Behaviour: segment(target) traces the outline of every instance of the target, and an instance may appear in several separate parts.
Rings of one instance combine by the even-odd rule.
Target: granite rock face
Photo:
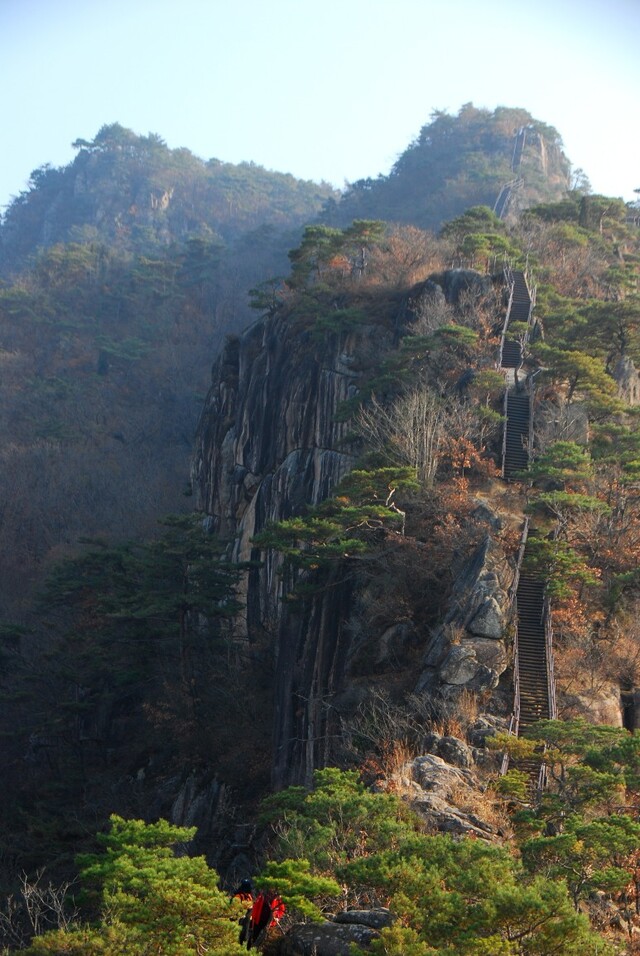
[[[354,395],[358,383],[357,354],[366,347],[366,329],[330,346],[312,346],[308,333],[295,332],[284,318],[277,317],[253,324],[239,339],[229,340],[213,371],[213,382],[201,419],[194,458],[193,479],[200,507],[214,518],[216,532],[236,539],[236,557],[246,557],[251,551],[250,538],[270,519],[281,519],[297,512],[305,504],[314,504],[327,497],[352,464],[352,458],[343,450],[349,427],[334,420],[338,404]]]
[[[439,692],[446,698],[455,698],[463,689],[478,692],[494,689],[509,662],[509,631],[512,614],[512,604],[510,592],[514,577],[514,568],[507,559],[501,547],[488,533],[462,570],[454,590],[455,599],[441,626],[433,633],[423,661],[423,669],[416,688],[420,692]]]
[[[233,559],[256,561],[256,569],[246,576],[242,598],[246,609],[240,623],[248,640],[266,626],[275,634],[275,657],[273,786],[310,781],[313,770],[328,760],[328,740],[339,732],[338,716],[326,705],[344,687],[350,638],[345,630],[353,585],[338,572],[326,584],[324,596],[308,602],[302,609],[281,604],[282,591],[292,582],[282,579],[279,557],[273,552],[259,552],[251,539],[269,522],[288,518],[329,497],[354,462],[348,442],[350,427],[335,417],[341,403],[355,396],[362,376],[362,357],[389,346],[391,336],[384,329],[365,327],[318,342],[279,315],[254,324],[239,339],[230,340],[213,369],[213,383],[201,418],[191,478],[199,508],[208,515],[208,527],[229,541]]]
[[[342,731],[343,705],[348,708],[357,697],[350,668],[357,666],[362,675],[362,660],[379,675],[395,675],[411,660],[408,689],[453,698],[459,692],[492,690],[507,665],[506,637],[512,571],[500,547],[491,540],[500,522],[493,513],[473,518],[486,528],[486,539],[463,572],[442,627],[433,633],[401,600],[394,616],[392,596],[387,605],[391,610],[373,626],[354,623],[354,601],[367,599],[367,585],[341,565],[326,573],[321,593],[295,605],[281,601],[294,582],[293,572],[282,575],[282,561],[275,551],[258,551],[252,540],[269,522],[287,519],[330,496],[356,460],[350,437],[352,426],[337,414],[342,404],[355,396],[380,357],[394,346],[399,318],[319,338],[279,310],[228,341],[213,370],[213,382],[204,407],[196,439],[191,479],[198,508],[204,512],[206,527],[228,541],[231,558],[255,563],[245,576],[240,597],[245,608],[235,634],[250,642],[267,633],[274,656],[272,786],[310,783],[314,769],[334,759]],[[472,272],[454,270],[436,278],[448,301],[485,279]],[[428,548],[416,543],[414,560],[429,562]],[[422,647],[426,652],[422,668],[416,672],[415,657]],[[398,307],[398,316],[406,314],[406,304]]]

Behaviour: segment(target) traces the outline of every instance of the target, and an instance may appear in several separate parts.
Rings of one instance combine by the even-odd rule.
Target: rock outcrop
[[[372,941],[379,938],[381,929],[393,924],[394,918],[388,909],[381,908],[369,910],[348,910],[336,914],[330,922],[298,924],[291,927],[277,947],[277,952],[282,956],[349,956],[354,945],[368,950]]]
[[[423,669],[416,689],[421,692],[439,692],[446,698],[455,698],[463,689],[479,692],[494,689],[509,662],[509,647],[512,606],[509,592],[513,582],[514,570],[500,546],[488,533],[460,574],[454,589],[455,598],[443,622],[432,635],[423,663]]]
[[[314,504],[327,497],[352,464],[352,458],[345,449],[349,428],[335,419],[339,404],[355,395],[359,378],[359,355],[372,347],[366,329],[324,345],[314,345],[309,334],[297,331],[281,316],[253,324],[239,339],[230,339],[213,370],[213,386],[207,398],[197,438],[193,476],[200,507],[213,517],[215,530],[224,537],[234,538],[234,558],[247,559],[252,553],[251,538],[270,520],[278,520],[299,512],[305,504]]]
[[[454,767],[438,756],[429,754],[415,758],[405,769],[405,778],[410,794],[410,802],[413,809],[428,820],[429,824],[440,832],[455,835],[469,835],[488,841],[492,840],[496,833],[495,827],[484,820],[469,807],[478,801],[479,785],[471,770]]]
[[[456,836],[467,835],[490,842],[499,838],[500,834],[494,822],[485,818],[492,803],[483,799],[482,790],[476,772],[477,766],[492,764],[495,771],[497,764],[496,753],[470,747],[465,741],[455,737],[430,734],[425,743],[425,749],[429,751],[407,762],[395,777],[393,784],[405,797],[416,812],[425,819],[430,828],[439,832]]]
[[[349,639],[345,631],[352,585],[339,568],[325,583],[323,595],[299,608],[281,604],[284,586],[277,553],[257,551],[251,539],[271,521],[286,519],[327,498],[354,463],[348,442],[349,427],[335,417],[341,403],[355,396],[362,375],[363,358],[390,343],[390,334],[379,328],[362,327],[350,334],[334,335],[320,343],[279,315],[254,324],[239,339],[229,340],[213,371],[213,384],[201,419],[192,479],[200,508],[209,516],[210,528],[229,541],[233,559],[256,561],[256,568],[246,576],[244,634],[250,642],[267,627],[275,634],[274,741],[273,786],[309,780],[314,768],[327,762],[329,738],[339,731],[336,714],[328,704],[343,687]]]
[[[350,668],[365,659],[377,674],[396,675],[412,654],[414,671],[408,675],[407,689],[451,698],[463,690],[478,692],[494,689],[507,665],[508,593],[514,571],[491,535],[500,521],[484,507],[472,519],[487,537],[455,585],[454,605],[435,634],[418,614],[399,606],[395,618],[393,608],[372,626],[368,618],[361,627],[353,619],[353,609],[365,586],[352,566],[337,564],[324,578],[314,597],[294,604],[281,602],[292,582],[284,578],[278,553],[258,551],[252,540],[271,521],[287,519],[330,496],[355,462],[350,427],[337,413],[342,404],[355,396],[381,356],[393,346],[399,320],[394,314],[377,324],[319,338],[281,309],[229,341],[214,368],[213,381],[201,418],[191,479],[199,507],[207,516],[207,526],[227,540],[232,558],[255,563],[243,585],[244,614],[240,631],[249,643],[268,634],[275,660],[272,783],[276,788],[295,783],[309,783],[314,769],[334,759],[340,744],[343,716],[358,703]],[[454,270],[434,278],[448,300],[484,278],[468,271]],[[404,581],[410,562],[429,562],[428,548],[417,542],[396,579]],[[415,671],[415,653],[421,646],[426,652],[421,673]],[[396,305],[399,315],[407,316],[406,302]]]

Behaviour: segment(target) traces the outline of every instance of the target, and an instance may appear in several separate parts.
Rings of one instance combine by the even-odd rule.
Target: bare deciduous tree
[[[455,319],[455,311],[452,306],[447,303],[443,294],[431,291],[424,291],[411,300],[411,308],[415,319],[411,326],[411,333],[415,335],[427,335],[446,325],[454,323]]]
[[[46,885],[43,881],[44,870],[39,870],[31,881],[26,874],[22,874],[20,881],[20,889],[18,894],[9,896],[0,911],[0,939],[13,947],[23,948],[32,936],[38,936],[51,929],[67,930],[78,919],[79,911],[70,902],[69,892],[72,886],[69,881],[57,886],[50,881]]]
[[[444,432],[446,413],[441,401],[428,387],[414,388],[397,399],[388,407],[382,405],[374,396],[370,404],[360,410],[357,420],[357,427],[369,446],[392,462],[415,467],[418,481],[426,488],[432,487],[435,479]]]

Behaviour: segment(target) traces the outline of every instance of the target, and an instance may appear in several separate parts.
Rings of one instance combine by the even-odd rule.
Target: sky
[[[465,102],[492,110],[497,106],[523,107],[536,119],[556,127],[572,165],[585,171],[595,192],[632,200],[640,183],[640,0],[169,0],[0,0],[0,88],[3,92],[0,161],[0,210],[26,187],[31,171],[47,163],[58,167],[73,161],[72,141],[93,138],[102,125],[117,122],[139,134],[158,133],[171,148],[186,147],[201,158],[233,162],[252,161],[267,168],[342,187],[349,181],[385,174],[437,109],[455,114]]]

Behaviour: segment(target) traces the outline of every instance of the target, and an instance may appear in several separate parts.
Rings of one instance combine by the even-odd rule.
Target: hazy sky
[[[118,122],[138,133],[158,132],[172,148],[184,146],[199,156],[235,162],[250,160],[271,169],[337,185],[386,172],[437,108],[455,113],[465,101],[493,110],[498,105],[522,107],[560,132],[570,161],[587,172],[595,191],[631,199],[640,183],[640,0],[309,0],[0,0],[0,88],[3,94],[2,147],[0,155],[0,208],[25,187],[30,171],[44,164],[64,165],[73,159],[72,140],[93,138],[102,124]]]

